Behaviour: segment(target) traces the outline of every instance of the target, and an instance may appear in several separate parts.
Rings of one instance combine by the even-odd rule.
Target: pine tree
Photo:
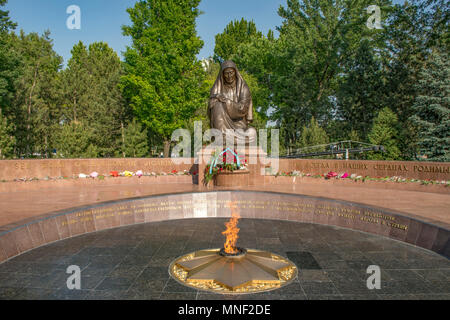
[[[417,87],[420,93],[416,98],[413,106],[414,114],[410,120],[418,127],[419,135],[418,133],[419,141],[418,143],[420,155],[425,156],[427,161],[450,161],[450,65],[448,57],[448,53],[435,50],[428,61],[426,66],[421,71]]]
[[[118,152],[117,156],[129,157],[136,158],[145,157],[149,155],[148,141],[147,130],[136,120],[138,119],[133,119],[124,130],[122,144],[122,152],[120,155]]]
[[[101,42],[92,43],[87,49],[81,41],[72,50],[72,56],[68,63],[68,67],[64,72],[63,80],[65,95],[64,121],[81,121],[89,124],[93,131],[92,143],[96,146],[100,157],[112,157],[122,144],[117,144],[122,127],[127,120],[129,115],[119,87],[120,78],[123,71],[121,62],[116,52],[105,43]]]
[[[98,151],[96,146],[92,143],[94,134],[92,128],[82,122],[74,122],[63,124],[60,128],[56,145],[57,155],[64,158],[94,158],[98,156]]]
[[[317,121],[312,116],[309,126],[304,126],[301,134],[300,141],[300,146],[303,147],[317,146],[326,144],[330,141],[324,129],[320,127]],[[324,147],[318,147],[316,148],[308,148],[308,152],[324,151]]]
[[[200,13],[198,7],[200,0],[143,0],[136,3],[134,7],[127,10],[133,23],[129,26],[123,26],[124,35],[132,37],[132,44],[125,53],[126,76],[122,77],[122,85],[124,96],[132,107],[138,119],[151,131],[156,133],[164,142],[164,156],[169,157],[171,135],[174,130],[182,127],[186,119],[189,119],[202,104],[202,86],[204,75],[201,64],[196,57],[203,45],[203,41],[196,34],[196,19]]]
[[[375,160],[400,160],[400,151],[398,147],[398,119],[396,114],[389,109],[390,108],[385,107],[379,112],[377,116],[374,120],[372,128],[368,135],[368,139],[371,144],[384,146],[385,152],[381,153],[373,153],[368,155],[368,159]]]
[[[17,25],[17,24],[11,21],[9,17],[9,11],[6,11],[0,10],[0,33],[10,31],[8,30],[15,29]],[[7,1],[8,0],[0,0],[0,7],[6,5]]]

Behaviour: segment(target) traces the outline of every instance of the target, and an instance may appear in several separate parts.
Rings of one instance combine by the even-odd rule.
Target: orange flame
[[[226,240],[224,244],[224,249],[227,254],[234,254],[238,253],[238,249],[236,248],[236,244],[239,237],[238,234],[240,229],[236,227],[240,218],[239,212],[236,207],[235,203],[231,202],[230,204],[230,208],[232,213],[232,217],[229,221],[224,224],[227,228],[222,234],[226,236]]]

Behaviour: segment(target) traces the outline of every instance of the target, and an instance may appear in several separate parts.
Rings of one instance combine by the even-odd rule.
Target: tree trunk
[[[125,152],[125,142],[124,129],[124,125],[122,120],[121,122],[121,127],[122,143],[123,143],[122,146],[122,150],[123,158],[125,158],[126,157]]]
[[[165,140],[164,143],[164,158],[168,158],[170,155],[170,146],[171,142],[167,140]]]

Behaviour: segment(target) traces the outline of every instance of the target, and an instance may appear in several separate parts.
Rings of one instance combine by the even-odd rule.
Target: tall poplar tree
[[[203,45],[203,41],[198,36],[196,32],[196,19],[200,13],[198,6],[201,0],[143,0],[136,3],[134,7],[127,10],[133,23],[129,26],[123,26],[123,34],[132,38],[132,46],[127,48],[125,55],[125,62],[126,74],[122,79],[123,94],[133,109],[137,117],[152,132],[156,133],[164,142],[164,156],[169,156],[171,135],[174,130],[182,127],[186,119],[189,119],[202,104],[202,86],[204,75],[201,64],[196,57]]]

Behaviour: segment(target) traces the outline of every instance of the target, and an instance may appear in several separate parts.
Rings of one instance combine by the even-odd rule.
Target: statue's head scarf
[[[225,61],[221,64],[221,69],[219,74],[210,92],[210,97],[214,97],[215,95],[223,93],[223,89],[226,83],[224,77],[223,73],[225,69],[229,68],[233,68],[235,70],[236,80],[235,84],[237,101],[234,102],[241,102],[248,103],[248,113],[246,118],[249,122],[253,121],[253,107],[251,95],[249,88],[247,84],[239,72],[236,65],[233,61],[229,60]]]

